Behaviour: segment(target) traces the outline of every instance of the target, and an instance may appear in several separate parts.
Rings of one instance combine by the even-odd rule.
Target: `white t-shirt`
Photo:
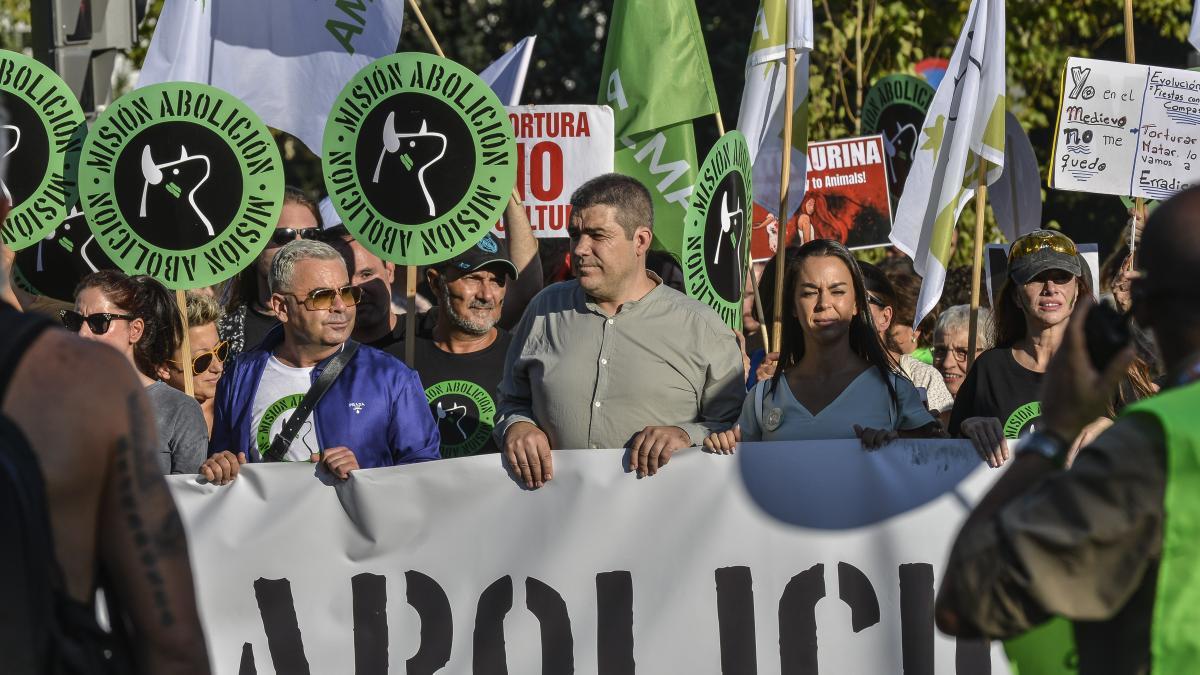
[[[253,441],[261,455],[265,455],[276,435],[280,433],[284,424],[298,406],[312,385],[311,375],[313,367],[295,368],[284,365],[272,355],[267,362],[253,402]],[[309,461],[311,454],[320,452],[315,426],[317,422],[313,413],[303,424],[284,457],[284,461]]]
[[[746,398],[739,421],[743,441],[764,441],[850,439],[855,438],[854,425],[875,429],[908,430],[919,428],[933,421],[913,384],[903,376],[891,375],[897,396],[898,411],[894,408],[887,386],[877,369],[873,366],[868,368],[855,379],[829,404],[816,415],[812,415],[794,396],[784,375],[773,393],[768,393],[772,380],[759,381]],[[755,405],[760,399],[763,410],[756,414]]]

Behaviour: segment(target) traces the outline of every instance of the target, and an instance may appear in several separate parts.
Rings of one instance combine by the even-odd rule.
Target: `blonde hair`
[[[188,292],[186,302],[188,323],[190,327],[197,327],[217,322],[224,314],[223,310],[218,302],[211,296],[203,294]]]

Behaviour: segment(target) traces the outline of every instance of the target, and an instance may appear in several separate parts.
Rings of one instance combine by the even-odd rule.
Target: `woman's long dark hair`
[[[785,281],[784,298],[786,305],[783,314],[779,364],[773,377],[768,392],[773,394],[787,368],[798,364],[805,354],[805,338],[799,318],[795,311],[795,300],[800,270],[805,260],[811,257],[834,257],[840,260],[850,272],[855,295],[856,311],[850,322],[848,337],[851,350],[876,368],[887,386],[894,407],[898,410],[898,398],[892,379],[897,373],[879,338],[870,315],[862,272],[850,251],[842,243],[827,239],[817,239],[805,244],[798,249],[794,259],[789,263]]]
[[[141,338],[133,345],[133,356],[138,370],[148,377],[158,379],[157,369],[175,356],[183,337],[183,323],[174,294],[153,278],[145,275],[130,277],[116,270],[104,270],[87,276],[80,282],[75,291],[76,298],[85,289],[96,288],[114,305],[122,311],[143,320],[144,326]]]

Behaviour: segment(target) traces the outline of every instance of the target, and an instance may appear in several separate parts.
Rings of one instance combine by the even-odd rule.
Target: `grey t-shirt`
[[[207,455],[208,437],[207,425],[199,403],[192,398],[161,381],[156,381],[145,389],[154,413],[160,449],[156,459],[163,474],[180,474],[197,473]]]

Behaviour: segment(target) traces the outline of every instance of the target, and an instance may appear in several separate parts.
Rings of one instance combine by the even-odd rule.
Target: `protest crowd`
[[[251,465],[308,463],[319,481],[340,488],[371,472],[420,463],[442,463],[449,476],[460,458],[493,457],[520,494],[566,488],[555,467],[567,454],[622,448],[626,478],[653,483],[684,452],[705,453],[731,465],[761,444],[848,440],[868,456],[916,440],[959,444],[992,482],[951,544],[929,620],[948,636],[1005,640],[1067,620],[1079,673],[1185,673],[1200,668],[1195,563],[1200,341],[1200,186],[1175,190],[1151,211],[1140,200],[1120,216],[1126,227],[1103,262],[1057,228],[1025,227],[1006,243],[984,293],[980,252],[966,268],[949,268],[954,222],[971,195],[955,197],[944,233],[942,185],[972,184],[974,164],[954,178],[916,160],[894,214],[885,188],[883,239],[867,248],[850,240],[866,216],[836,216],[838,197],[806,200],[782,226],[777,218],[779,194],[755,173],[755,194],[740,193],[743,224],[734,226],[732,315],[696,290],[677,211],[666,211],[654,179],[617,165],[581,179],[565,196],[565,239],[541,239],[534,212],[504,185],[482,221],[503,221],[424,261],[391,254],[342,195],[328,166],[324,192],[263,181],[277,214],[251,237],[259,243],[215,282],[190,284],[117,261],[118,248],[103,244],[113,264],[74,275],[71,297],[47,296],[21,275],[20,205],[5,186],[0,218],[9,215],[0,278],[0,497],[18,545],[0,556],[16,589],[0,600],[0,673],[212,672],[188,551],[205,545],[186,534],[171,493],[186,481],[216,494],[244,487]],[[419,223],[456,178],[421,179],[362,194],[379,202],[380,222]],[[147,145],[127,213],[154,211],[161,181],[179,191],[196,150],[151,152]],[[400,165],[437,166],[419,145],[438,133],[403,133],[389,115],[382,149],[357,164],[363,177]],[[986,133],[970,150],[982,186],[991,177]],[[79,208],[101,242],[97,202],[83,185]],[[36,170],[5,146],[1,178]],[[995,11],[996,0],[975,0],[969,22]],[[948,73],[936,93],[948,101],[956,82]],[[752,255],[752,228],[770,254]],[[213,223],[193,201],[199,227]],[[732,211],[713,195],[712,210]]]

